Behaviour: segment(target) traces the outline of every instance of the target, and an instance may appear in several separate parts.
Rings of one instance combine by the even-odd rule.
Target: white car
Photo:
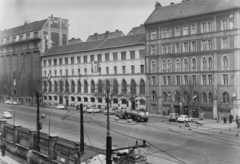
[[[101,110],[97,108],[90,108],[85,111],[88,113],[100,113]]]
[[[12,102],[9,100],[5,100],[4,103],[6,104],[10,104]]]
[[[57,109],[64,109],[66,107],[64,105],[60,104],[57,106]]]
[[[178,122],[188,122],[192,121],[192,117],[188,117],[188,115],[180,115],[177,119]]]
[[[10,104],[16,105],[19,104],[15,101],[11,101]]]
[[[118,110],[114,109],[109,109],[109,114],[112,115],[116,114],[116,111]],[[106,108],[103,112],[104,115],[107,115],[107,110]]]
[[[7,118],[5,119],[9,118],[12,118],[12,114],[9,112],[2,112],[2,118]]]

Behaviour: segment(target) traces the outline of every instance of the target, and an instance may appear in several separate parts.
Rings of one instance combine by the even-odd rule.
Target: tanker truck
[[[136,121],[141,122],[147,122],[149,117],[149,112],[145,111],[147,110],[141,109],[127,109],[125,108],[124,110],[124,108],[120,110],[116,113],[117,114],[115,115],[121,119],[126,119],[130,118]]]

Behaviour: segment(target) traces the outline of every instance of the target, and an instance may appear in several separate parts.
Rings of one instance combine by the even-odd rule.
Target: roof
[[[132,29],[128,34],[128,35],[132,35],[141,33],[145,33],[145,29],[144,25],[140,25],[140,26],[132,28]]]
[[[102,40],[107,38],[111,38],[115,37],[124,36],[123,32],[121,31],[117,30],[113,32],[106,31],[106,32],[101,34],[95,33],[94,35],[90,35],[87,40],[87,41]]]
[[[47,19],[45,19],[43,20],[34,22],[24,25],[9,29],[3,30],[1,34],[0,32],[0,37],[6,37],[15,35],[23,33],[31,32],[32,31],[36,31],[42,29],[43,25],[46,23]]]
[[[109,38],[102,40],[88,42],[84,42],[73,44],[66,45],[60,46],[55,46],[49,49],[44,55],[44,56],[61,54],[70,53],[80,52],[98,50],[102,49],[115,48],[125,46],[129,46],[139,44],[144,44],[145,42],[145,34],[138,34],[134,35],[131,35],[114,38]]]
[[[160,22],[165,21],[182,18],[198,15],[209,13],[226,10],[230,9],[239,8],[240,6],[240,1],[238,0],[190,0],[192,1],[188,1],[164,7],[156,7],[155,9],[145,22],[144,25]]]

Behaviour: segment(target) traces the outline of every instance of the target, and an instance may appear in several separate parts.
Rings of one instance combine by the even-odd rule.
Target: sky
[[[155,7],[156,1],[160,2],[162,6],[168,6],[172,2],[179,3],[183,0],[0,0],[0,30],[7,29],[23,25],[25,21],[30,22],[46,19],[53,14],[54,17],[60,17],[69,20],[69,39],[73,38],[79,38],[83,41],[86,41],[89,35],[93,35],[95,33],[103,33],[107,31],[112,32],[118,29],[127,35],[130,30],[134,27],[139,26],[144,23],[153,11]]]

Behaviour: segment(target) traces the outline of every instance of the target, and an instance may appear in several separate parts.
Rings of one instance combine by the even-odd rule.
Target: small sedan
[[[10,104],[12,102],[9,100],[5,100],[4,103],[6,104]]]
[[[116,114],[116,110],[110,109],[109,110],[109,114],[112,115]],[[102,112],[104,113],[102,114],[107,115],[107,109]]]
[[[60,104],[57,106],[57,109],[64,109],[66,107],[64,105]]]
[[[12,118],[12,114],[9,112],[2,112],[2,118],[7,118],[5,119],[9,118]]]
[[[85,111],[88,113],[100,113],[101,110],[97,108],[90,108]]]
[[[192,121],[192,117],[188,117],[188,115],[180,115],[177,119],[178,122],[188,122]]]
[[[12,101],[11,104],[15,105],[19,104],[15,101]]]

